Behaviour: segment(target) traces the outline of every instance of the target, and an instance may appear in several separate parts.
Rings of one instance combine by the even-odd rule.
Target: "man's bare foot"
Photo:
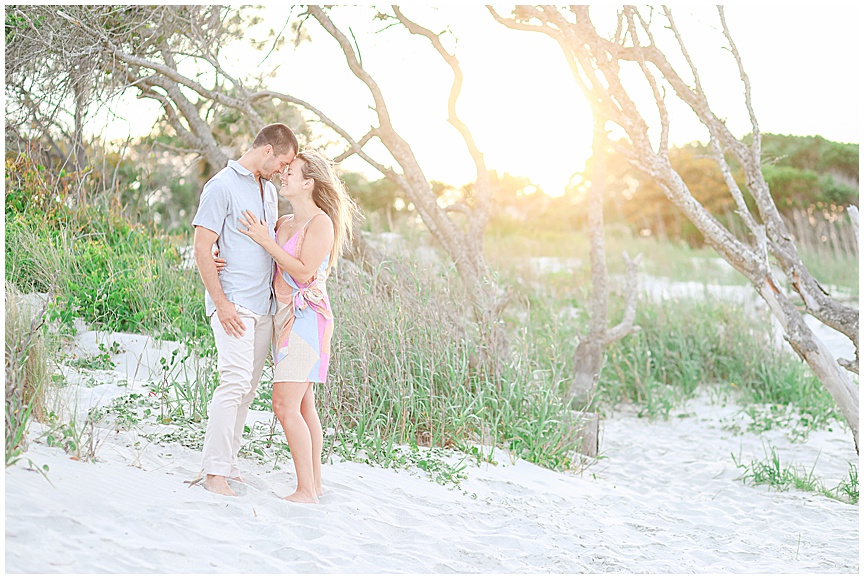
[[[311,504],[319,504],[318,497],[312,494],[305,492],[296,491],[296,492],[283,498],[283,499],[291,502]]]
[[[236,494],[230,487],[227,482],[226,477],[217,475],[207,475],[206,479],[201,484],[202,487],[211,492],[226,496],[236,496]]]

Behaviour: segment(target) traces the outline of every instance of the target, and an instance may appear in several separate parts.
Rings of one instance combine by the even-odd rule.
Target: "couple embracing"
[[[229,480],[242,481],[236,463],[246,419],[258,385],[268,353],[272,350],[274,370],[272,405],[287,437],[295,467],[298,489],[284,499],[315,504],[322,493],[321,479],[322,429],[315,405],[314,384],[326,382],[334,320],[324,282],[344,244],[350,239],[356,207],[336,175],[332,163],[314,150],[298,152],[297,138],[288,126],[278,123],[264,127],[241,158],[231,162],[204,185],[195,219],[194,256],[205,287],[206,312],[210,319],[218,355],[219,383],[210,402],[203,451],[202,486],[213,493],[234,496]],[[280,172],[281,186],[278,194],[291,202],[293,213],[279,218],[277,191],[270,179]],[[211,252],[215,243],[219,257]]]

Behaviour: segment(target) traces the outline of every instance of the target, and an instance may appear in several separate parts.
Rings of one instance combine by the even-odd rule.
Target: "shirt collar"
[[[254,179],[254,174],[237,161],[233,160],[229,160],[227,166],[231,168],[241,175],[248,176],[252,176]]]

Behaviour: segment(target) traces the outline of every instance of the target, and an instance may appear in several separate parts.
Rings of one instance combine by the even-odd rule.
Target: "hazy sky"
[[[555,42],[543,35],[510,30],[495,22],[481,4],[427,6],[403,5],[405,15],[434,30],[450,29],[445,45],[459,57],[466,80],[457,111],[472,130],[490,168],[530,177],[552,195],[560,194],[570,175],[583,169],[591,147],[591,116]],[[754,106],[761,131],[802,135],[819,134],[831,140],[859,143],[861,46],[860,39],[860,9],[853,3],[793,4],[738,2],[726,6],[727,21],[752,84]],[[410,143],[428,177],[459,186],[474,179],[473,164],[456,130],[447,123],[447,97],[453,75],[425,38],[411,35],[398,26],[384,31],[369,7],[338,6],[330,14],[335,23],[346,31],[349,25],[358,42],[364,64],[381,86],[397,131]],[[266,70],[279,66],[271,87],[307,100],[359,138],[375,122],[369,90],[351,74],[337,43],[312,18],[305,24],[312,40],[272,55],[260,66]],[[715,7],[701,4],[673,5],[673,13],[701,75],[701,79],[713,108],[739,137],[750,131],[740,78],[724,39]],[[670,103],[672,142],[678,144],[706,138],[707,134],[687,108]],[[113,123],[108,133],[114,137],[148,130],[149,110],[137,99],[135,113]],[[264,56],[239,46],[230,52],[229,68],[241,73],[254,69]],[[291,8],[270,6],[265,27],[280,30]],[[614,18],[614,5],[592,6],[592,15],[600,25]],[[357,158],[344,162],[344,168],[378,175]],[[391,163],[383,149],[373,144],[366,149],[385,164]],[[249,30],[249,35],[262,35],[266,30]]]

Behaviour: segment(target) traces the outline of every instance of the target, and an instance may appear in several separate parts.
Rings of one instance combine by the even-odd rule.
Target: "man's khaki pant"
[[[208,409],[208,418],[203,449],[203,474],[239,477],[236,460],[242,441],[244,427],[250,405],[255,397],[256,391],[271,344],[273,324],[273,317],[269,315],[257,315],[243,306],[235,306],[246,328],[241,339],[227,335],[215,312],[210,318],[218,354],[217,368],[219,375],[219,384],[215,390]]]

